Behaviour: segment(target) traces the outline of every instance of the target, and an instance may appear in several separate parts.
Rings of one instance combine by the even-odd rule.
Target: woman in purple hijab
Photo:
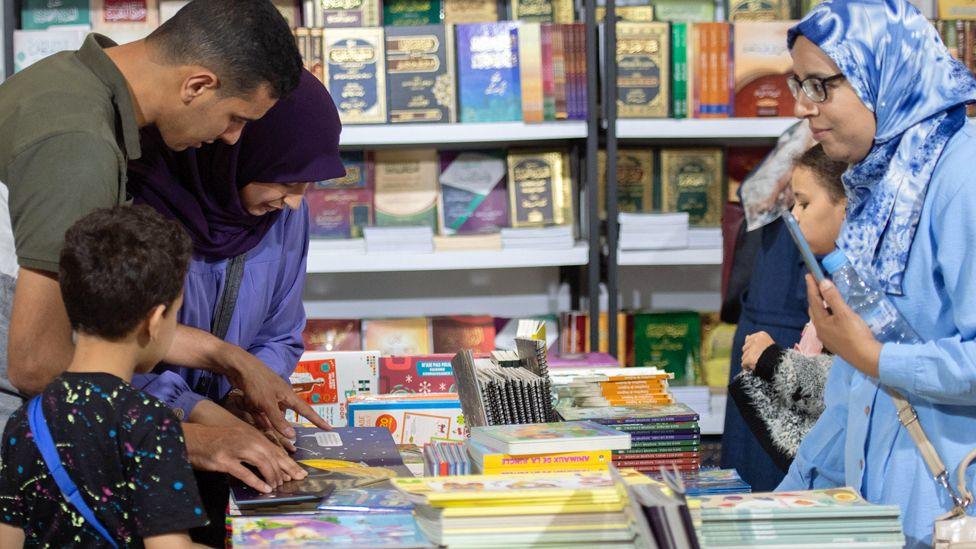
[[[194,252],[184,288],[184,304],[179,316],[180,323],[207,331],[252,353],[287,381],[303,351],[302,332],[306,320],[302,301],[309,236],[308,209],[302,198],[309,183],[339,177],[346,173],[339,158],[338,146],[341,127],[335,104],[322,84],[306,70],[296,91],[276,104],[262,119],[248,124],[235,146],[220,142],[181,152],[168,151],[156,133],[143,133],[143,158],[130,163],[128,188],[136,203],[145,203],[182,224],[193,240]],[[179,417],[191,420],[198,403],[207,399],[221,404],[233,388],[227,379],[205,371],[161,364],[153,373],[132,382],[170,405]]]

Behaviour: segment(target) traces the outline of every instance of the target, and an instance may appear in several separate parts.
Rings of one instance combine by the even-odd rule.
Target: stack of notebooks
[[[672,374],[651,368],[642,370],[649,370],[645,375],[609,375],[599,374],[577,377],[568,384],[569,395],[573,398],[573,406],[580,407],[637,406],[655,404],[669,404],[675,401],[669,390],[668,380],[672,378]]]
[[[512,474],[569,472],[603,470],[611,463],[611,451],[630,448],[630,435],[589,421],[519,425],[472,427],[468,449],[474,468],[484,474]]]
[[[699,416],[683,403],[626,407],[622,406],[589,408],[581,408],[560,405],[558,412],[566,421],[589,420],[629,434],[631,438],[631,448],[613,451],[613,463],[618,467],[633,468],[643,472],[656,472],[662,467],[671,468],[675,467],[682,472],[694,472],[699,470],[701,462]]]
[[[619,238],[618,243],[620,250],[626,251],[633,250],[648,250],[681,249],[689,247],[689,214],[685,212],[676,213],[618,213],[619,231]]]
[[[408,253],[432,253],[434,249],[432,228],[427,226],[401,227],[365,227],[363,231],[365,238],[366,248],[369,253],[387,253],[391,252]]]
[[[903,547],[905,542],[899,517],[899,506],[877,505],[867,502],[851,487],[822,490],[755,494],[731,496],[727,495],[709,496],[700,499],[700,508],[693,510],[702,544],[708,547],[754,547],[758,545],[784,547],[794,546],[842,548],[873,547]]]
[[[432,442],[424,445],[423,451],[424,461],[424,476],[443,476],[466,475],[471,474],[471,465],[463,442]]]
[[[574,245],[573,227],[569,225],[548,226],[550,227],[528,228],[501,228],[501,234],[503,249],[538,249],[542,250],[571,249]]]
[[[453,547],[522,547],[539,545],[565,547],[587,546],[591,547],[632,542],[634,537],[626,507],[627,501],[625,490],[615,484],[608,470],[579,473],[531,474],[515,476],[483,475],[461,477],[398,479],[393,481],[394,486],[404,492],[415,504],[415,517],[420,528],[432,542]],[[626,484],[649,484],[655,482],[633,471],[620,471]]]

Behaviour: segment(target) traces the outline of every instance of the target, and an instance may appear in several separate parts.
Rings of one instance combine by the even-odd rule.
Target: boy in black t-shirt
[[[133,372],[147,372],[157,364],[172,342],[192,245],[181,228],[145,206],[96,210],[68,229],[60,258],[60,288],[69,319],[76,334],[76,347],[70,367],[40,394],[40,408],[56,448],[56,456],[85,503],[78,507],[67,500],[44,462],[24,405],[11,418],[4,433],[0,471],[0,547],[42,546],[47,547],[191,547],[187,529],[207,524],[186,452],[180,422],[164,404],[129,385]],[[83,517],[82,507],[88,507],[102,528]]]

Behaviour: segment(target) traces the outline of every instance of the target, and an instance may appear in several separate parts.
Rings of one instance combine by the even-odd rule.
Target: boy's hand
[[[196,469],[226,473],[232,475],[251,487],[265,494],[287,481],[304,479],[308,473],[288,456],[284,449],[272,443],[256,429],[231,416],[237,424],[223,424],[214,426],[191,423],[184,423],[183,427],[187,450],[191,464]],[[259,470],[264,481],[248,469],[245,464],[251,465]]]
[[[742,367],[749,370],[755,369],[759,359],[764,351],[771,345],[775,343],[768,333],[762,331],[747,336],[743,345],[742,358]]]

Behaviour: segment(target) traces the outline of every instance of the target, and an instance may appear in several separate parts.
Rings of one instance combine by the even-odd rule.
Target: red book
[[[302,337],[307,351],[362,351],[361,324],[359,320],[349,319],[308,319]]]
[[[434,353],[439,354],[444,353],[453,355],[463,350],[485,353],[491,352],[495,347],[495,330],[493,316],[458,316],[438,317],[432,318],[433,349]]]

